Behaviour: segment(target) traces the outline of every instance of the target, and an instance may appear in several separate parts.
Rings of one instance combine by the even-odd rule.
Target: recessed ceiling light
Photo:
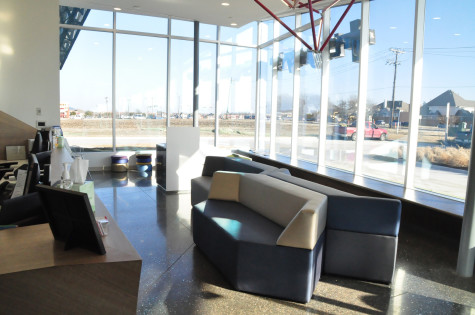
[[[442,18],[440,17],[434,17],[431,19],[435,20],[439,20]]]
[[[393,26],[388,27],[391,29],[397,29],[397,27]]]
[[[122,9],[117,7],[113,9],[116,11],[121,11]]]
[[[230,6],[230,3],[224,2],[222,2],[221,5],[224,6]]]
[[[460,36],[462,34],[458,33],[455,33],[452,35],[456,36]]]
[[[230,23],[231,26],[237,26],[237,23]]]

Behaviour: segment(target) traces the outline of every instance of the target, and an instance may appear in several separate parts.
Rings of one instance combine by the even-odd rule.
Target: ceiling
[[[224,26],[239,27],[253,21],[269,19],[270,15],[253,0],[59,0],[60,5],[111,11],[118,7],[122,9],[121,12],[145,15],[158,16],[167,16],[200,22],[204,23]],[[278,15],[287,15],[294,12],[292,9],[288,9],[280,0],[259,0],[274,13]],[[313,6],[322,7],[327,6],[335,0],[322,0]],[[341,0],[338,5],[349,3],[351,0]],[[222,6],[223,2],[229,3],[229,6]]]

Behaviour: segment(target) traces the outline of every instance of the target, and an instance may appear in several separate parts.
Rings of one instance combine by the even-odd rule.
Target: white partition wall
[[[200,176],[202,169],[202,164],[199,148],[200,131],[198,127],[167,127],[167,134],[166,161],[166,191],[188,191],[191,189],[190,184],[192,178]]]

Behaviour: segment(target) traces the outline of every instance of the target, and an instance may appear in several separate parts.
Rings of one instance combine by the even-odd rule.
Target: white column
[[[414,32],[413,55],[412,75],[411,84],[411,94],[409,114],[409,128],[407,149],[406,172],[404,185],[406,189],[410,189],[414,188],[414,181],[416,161],[418,134],[421,99],[422,84],[423,64],[424,25],[425,23],[425,6],[426,0],[418,0],[416,2]]]
[[[322,55],[321,83],[321,94],[320,117],[319,142],[318,159],[317,163],[319,167],[325,167],[326,146],[327,124],[328,107],[329,85],[330,62],[329,45],[323,50]],[[323,29],[322,34],[324,39],[328,37],[330,33],[330,8],[324,12],[323,17]]]
[[[274,42],[273,47],[273,66],[272,77],[271,110],[270,133],[270,150],[269,155],[271,158],[275,158],[276,148],[276,143],[275,145],[276,137],[276,130],[277,110],[278,88],[278,84],[277,73],[278,75],[277,67],[279,52],[279,42]],[[274,37],[278,37],[279,27],[280,24],[274,21]]]
[[[360,48],[359,76],[358,95],[357,130],[357,138],[355,152],[354,175],[361,175],[362,173],[364,142],[364,136],[366,116],[367,89],[368,71],[369,45],[369,9],[370,5],[369,0],[361,0],[361,15]]]
[[[292,118],[292,123],[291,146],[291,164],[295,166],[297,162],[298,142],[299,116],[300,90],[300,50],[302,46],[301,42],[294,36],[294,66],[293,89],[293,95]],[[297,14],[295,22],[296,28],[301,27],[301,15]],[[301,36],[301,32],[298,33],[298,35]]]
[[[112,69],[112,110],[112,148],[113,152],[116,152],[116,12],[113,12],[113,34]]]
[[[473,147],[473,143],[475,143],[475,133],[472,132],[471,142],[472,144],[468,176],[464,212],[462,227],[457,264],[457,274],[463,277],[472,277],[473,275],[475,260],[475,151]],[[472,125],[475,123],[475,119]]]
[[[172,19],[168,18],[168,27],[167,48],[167,82],[166,103],[166,123],[167,129],[170,125],[170,98],[171,86],[170,82],[171,78],[171,39],[170,35],[171,29],[171,20]]]
[[[257,48],[256,72],[255,73],[256,82],[255,101],[255,115],[254,122],[255,120],[254,143],[254,151],[260,151],[260,132],[261,134],[260,125],[260,96],[261,84],[259,74],[259,66],[262,56],[261,49]],[[257,43],[259,46],[260,36],[261,24],[263,23],[259,22],[257,28]]]

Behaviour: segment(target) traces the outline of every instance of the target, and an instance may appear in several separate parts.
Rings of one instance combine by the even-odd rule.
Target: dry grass
[[[445,165],[450,167],[461,168],[468,168],[470,156],[470,149],[465,148],[461,147],[431,147],[419,147],[417,151],[417,160],[422,161],[425,159],[432,163],[441,165]]]

